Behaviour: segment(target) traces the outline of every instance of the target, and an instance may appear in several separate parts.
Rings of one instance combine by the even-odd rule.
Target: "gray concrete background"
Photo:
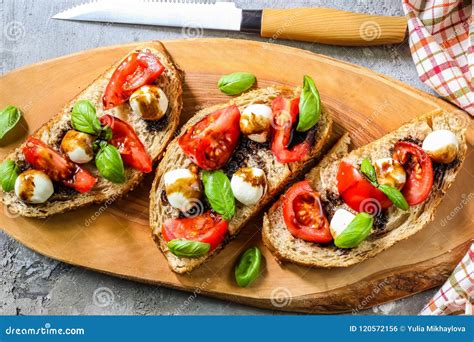
[[[146,285],[107,276],[64,264],[37,254],[0,232],[0,280],[1,284],[0,299],[0,314],[24,315],[41,314],[59,315],[68,314],[78,315],[91,314],[169,315],[186,302],[182,314],[222,314],[229,315],[252,314],[278,314],[274,311],[260,310],[219,300],[211,299],[161,287]],[[133,26],[115,24],[109,25],[98,23],[80,23],[50,20],[51,15],[85,1],[79,0],[0,0],[0,74],[28,64],[92,48],[136,41],[184,38],[185,34],[181,29]],[[407,43],[397,46],[388,46],[365,48],[336,47],[307,43],[281,41],[280,43],[308,50],[367,67],[402,81],[425,91],[430,90],[418,80]],[[237,5],[243,8],[323,6],[374,14],[402,15],[401,0],[315,1],[262,1],[236,0]],[[405,299],[375,307],[358,314],[416,314],[436,291],[432,290]],[[239,33],[204,31],[202,37],[226,37],[259,40],[265,40],[258,37]]]

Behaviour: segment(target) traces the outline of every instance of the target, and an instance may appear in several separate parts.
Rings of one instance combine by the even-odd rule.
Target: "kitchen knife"
[[[213,29],[258,33],[272,41],[279,39],[287,39],[337,45],[361,46],[399,43],[404,41],[407,23],[405,17],[369,15],[327,8],[302,8],[247,10],[237,8],[233,2],[218,2],[179,0],[168,1],[146,0],[101,0],[80,5],[54,15],[54,19],[107,22],[164,26],[181,27],[192,30]]]

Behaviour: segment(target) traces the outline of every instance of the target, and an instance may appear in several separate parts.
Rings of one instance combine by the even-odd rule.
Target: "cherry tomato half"
[[[327,219],[324,214],[320,200],[319,193],[312,189],[308,181],[301,181],[290,187],[283,197],[283,210],[284,220],[291,234],[296,237],[310,242],[325,243],[332,241],[332,237]]]
[[[186,155],[197,165],[203,169],[208,170],[215,170],[221,168],[230,158],[238,142],[240,135],[240,128],[239,124],[240,116],[240,112],[237,106],[233,105],[231,106],[211,113],[188,129],[179,139],[178,142]]]
[[[148,173],[152,171],[152,160],[150,156],[131,125],[124,121],[116,117],[108,114],[101,117],[100,121],[103,125],[111,128],[112,132],[112,139],[108,142],[116,147],[119,151],[125,164],[135,169],[145,173]]]
[[[22,151],[27,162],[35,169],[45,172],[53,181],[60,182],[67,186],[72,188],[79,192],[84,193],[90,191],[97,181],[98,180],[86,170],[68,160],[56,151],[51,148],[39,139],[30,136],[27,141]]]
[[[156,56],[149,51],[145,50],[140,52],[135,52],[128,56],[117,68],[112,75],[104,93],[103,100],[104,109],[109,109],[127,101],[132,93],[141,86],[151,84],[156,78],[162,74],[165,69]]]
[[[407,173],[407,179],[402,191],[402,193],[410,206],[418,204],[426,200],[430,193],[433,183],[434,178],[433,171],[432,162],[429,156],[417,145],[411,142],[405,141],[400,141],[395,144],[393,155],[393,159],[401,163],[404,167]]]
[[[291,100],[290,100],[280,96],[273,100],[272,104],[273,120],[273,125],[272,144],[271,148],[273,153],[279,162],[283,163],[298,162],[309,154],[310,147],[309,134],[307,139],[299,144],[288,149],[291,140],[293,125],[298,121],[299,105],[299,97]]]
[[[374,186],[360,173],[356,167],[346,161],[342,160],[339,166],[337,177],[337,182],[338,192],[346,204],[354,210],[360,212],[365,212],[371,214],[376,214],[380,210],[390,207],[392,203],[387,197],[387,196]]]
[[[162,234],[164,239],[168,242],[175,239],[183,239],[211,244],[210,250],[212,251],[221,244],[224,239],[228,229],[228,222],[223,220],[220,216],[209,211],[201,215],[194,217],[169,219],[162,225]]]

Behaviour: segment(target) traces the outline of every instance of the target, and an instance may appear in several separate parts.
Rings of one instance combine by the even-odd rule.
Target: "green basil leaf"
[[[375,185],[377,185],[377,178],[375,169],[368,158],[364,158],[364,159],[361,164],[361,171],[369,180],[371,182]]]
[[[113,138],[111,137],[113,136],[112,129],[108,126],[106,126],[102,128],[98,135],[98,138],[105,141],[108,141]]]
[[[99,135],[102,129],[100,122],[96,114],[96,110],[94,106],[87,100],[80,100],[75,103],[71,115],[71,119],[72,125],[75,130],[90,134]]]
[[[19,109],[17,107],[11,106],[7,106],[7,107],[0,111],[0,139],[2,139],[10,130],[14,128],[19,121],[21,117],[21,113]]]
[[[373,216],[367,213],[359,213],[349,224],[345,230],[334,240],[335,245],[340,248],[352,248],[357,246],[370,235],[372,228],[374,220]]]
[[[312,78],[306,75],[305,74],[303,81],[303,88],[300,96],[299,107],[299,115],[298,124],[296,130],[300,132],[304,132],[307,131],[317,124],[320,118],[321,114],[321,102],[319,93]]]
[[[123,162],[121,156],[119,152],[114,146],[110,145],[102,146],[96,156],[95,161],[96,166],[102,176],[107,179],[114,183],[124,183],[126,179],[125,174]]]
[[[388,185],[384,185],[382,184],[378,186],[378,189],[382,191],[390,200],[395,206],[405,211],[409,209],[409,206],[406,200],[401,192],[397,189]]]
[[[0,183],[2,187],[3,191],[8,192],[12,191],[14,188],[15,182],[20,172],[20,170],[18,166],[11,160],[6,160],[0,164]]]
[[[246,287],[256,280],[259,276],[262,262],[262,256],[260,250],[256,247],[251,247],[244,252],[239,259],[238,263],[235,267],[235,277],[237,284],[241,287]]]
[[[176,239],[168,242],[167,246],[171,252],[175,255],[179,257],[195,258],[207,255],[211,247],[209,243],[205,243],[197,241],[193,241],[181,239]]]
[[[224,172],[220,171],[204,171],[202,178],[203,180],[205,193],[210,204],[213,210],[222,215],[224,220],[229,221],[234,216],[236,208],[234,195],[231,188],[231,184],[229,179]]]
[[[224,93],[228,95],[237,95],[242,93],[252,87],[256,80],[255,76],[253,74],[246,72],[238,72],[226,75],[225,75],[220,78],[218,82],[218,88]]]

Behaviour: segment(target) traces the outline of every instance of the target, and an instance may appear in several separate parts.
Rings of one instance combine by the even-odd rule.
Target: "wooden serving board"
[[[473,219],[474,207],[472,184],[474,172],[474,154],[470,153],[453,188],[448,192],[435,221],[421,232],[372,259],[350,268],[326,270],[278,264],[262,245],[260,235],[261,217],[253,221],[217,257],[190,275],[176,275],[169,270],[165,259],[152,241],[148,220],[148,201],[151,176],[136,190],[124,199],[110,205],[95,206],[43,220],[13,217],[3,207],[0,211],[1,226],[8,234],[35,251],[67,263],[142,282],[157,284],[265,308],[317,313],[327,313],[357,310],[416,293],[443,283],[467,249],[474,235]],[[217,80],[223,74],[238,71],[251,71],[258,77],[258,87],[278,84],[300,85],[304,74],[309,74],[315,79],[325,106],[334,109],[338,132],[349,131],[356,147],[367,143],[394,129],[414,117],[439,107],[455,112],[461,112],[446,102],[366,69],[302,50],[272,44],[230,39],[171,40],[164,43],[175,60],[186,72],[183,121],[201,107],[229,100],[216,87]],[[43,62],[16,70],[0,78],[0,108],[10,103],[19,106],[24,112],[24,118],[14,134],[0,145],[0,158],[61,109],[64,104],[137,44],[95,49]],[[233,277],[233,267],[241,251],[252,245],[259,245],[266,260],[262,276],[250,288],[238,288]],[[466,124],[472,123],[466,115]],[[469,134],[472,143],[472,130]]]

